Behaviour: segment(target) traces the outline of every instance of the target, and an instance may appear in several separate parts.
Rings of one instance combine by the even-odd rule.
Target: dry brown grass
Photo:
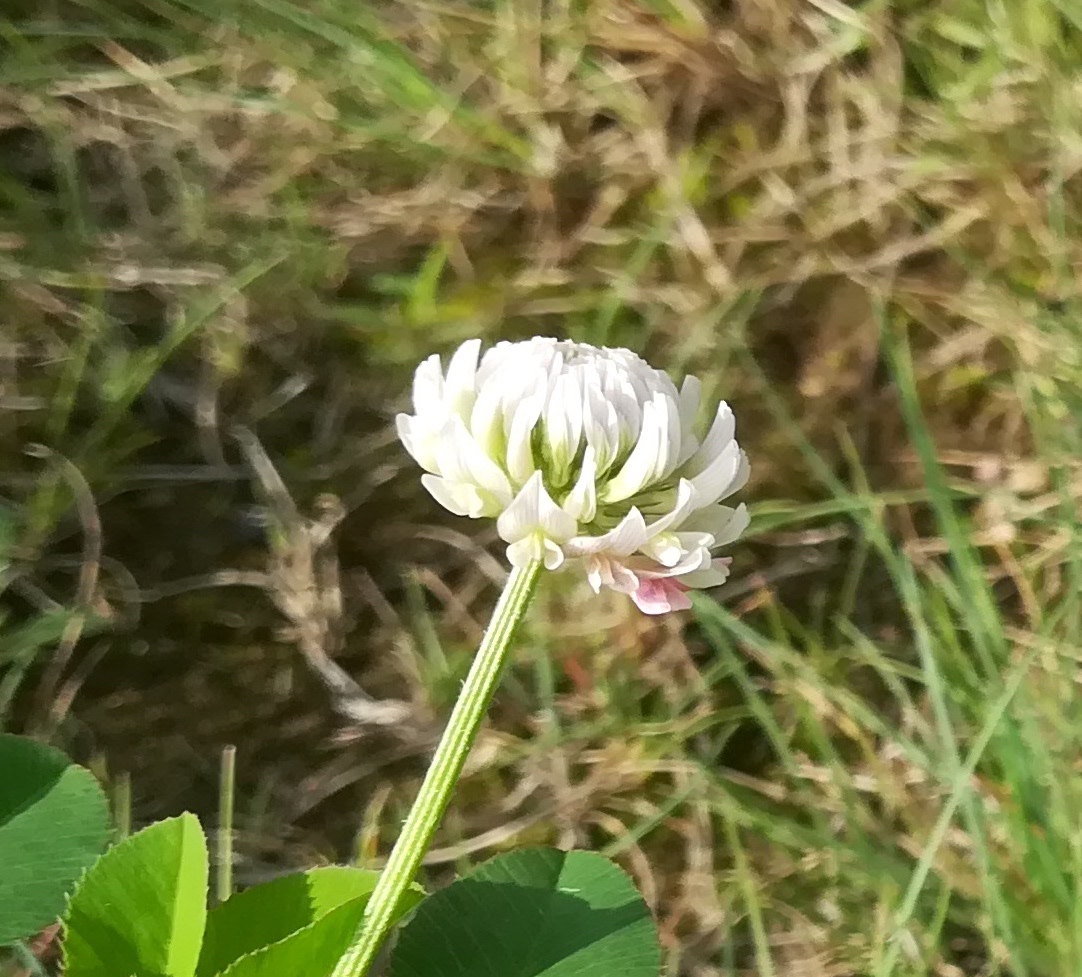
[[[641,349],[734,402],[752,456],[760,532],[739,553],[728,608],[763,644],[675,621],[648,622],[554,582],[431,862],[444,866],[528,839],[614,848],[641,885],[687,975],[772,972],[804,977],[878,974],[908,867],[921,857],[951,781],[896,745],[935,740],[906,607],[852,502],[823,485],[824,472],[882,495],[885,531],[920,579],[966,595],[933,501],[883,336],[906,334],[914,359],[913,386],[952,488],[966,503],[1013,648],[1048,644],[1046,677],[1028,686],[1060,737],[1068,725],[1066,637],[1044,626],[1074,587],[1074,527],[1062,506],[1079,495],[1073,436],[1082,363],[1078,334],[1082,60],[1077,29],[1051,5],[1020,4],[997,22],[967,1],[848,4],[829,0],[703,0],[524,3],[248,4],[55,2],[48,11],[13,12],[0,79],[0,484],[16,537],[2,601],[20,638],[9,664],[12,718],[133,776],[137,821],[187,807],[212,818],[218,749],[239,744],[242,879],[303,862],[384,851],[491,603],[501,573],[490,530],[442,518],[421,495],[387,425],[419,357],[465,338],[555,334]],[[913,917],[901,958],[911,974],[1057,973],[1003,945],[979,857],[1002,857],[1006,879],[1028,864],[1016,838],[972,839],[972,822],[948,836],[933,863],[942,903]],[[988,769],[974,804],[1010,803]],[[749,670],[717,662],[731,640]],[[815,449],[820,471],[794,445],[794,429]],[[981,724],[968,713],[956,730],[963,745]],[[789,745],[780,758],[762,708]],[[1019,928],[1042,932],[1041,908]]]

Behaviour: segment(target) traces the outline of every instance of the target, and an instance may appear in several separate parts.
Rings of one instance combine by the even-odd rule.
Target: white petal
[[[579,477],[563,504],[564,510],[579,522],[588,523],[592,521],[596,514],[596,465],[594,449],[587,444]]]
[[[543,550],[540,537],[536,534],[531,534],[509,545],[506,550],[508,559],[512,566],[523,567],[543,556]]]
[[[668,568],[668,575],[679,576],[710,566],[712,557],[709,547],[712,538],[707,534],[693,534],[677,533],[677,537],[683,550],[683,556],[672,566]]]
[[[582,397],[574,375],[565,373],[556,378],[545,413],[545,431],[551,454],[557,465],[566,466],[577,452],[583,425]]]
[[[693,531],[709,533],[716,539],[727,532],[737,510],[731,507],[720,504],[714,504],[696,510],[685,522],[682,528],[688,531]]]
[[[537,469],[531,446],[531,435],[543,409],[543,398],[536,396],[531,396],[519,403],[514,413],[508,434],[507,457],[508,472],[515,483],[523,484]]]
[[[477,518],[481,516],[494,513],[486,512],[486,505],[477,489],[468,483],[452,482],[431,474],[424,474],[421,479],[422,484],[438,503],[456,515]]]
[[[698,504],[701,508],[712,504],[736,490],[735,483],[741,468],[742,454],[736,442],[731,440],[723,451],[699,474],[690,479],[696,491]]]
[[[671,533],[664,533],[649,540],[641,549],[643,553],[665,567],[671,567],[676,565],[684,554],[684,549],[676,535]]]
[[[482,386],[472,409],[469,424],[470,431],[481,448],[492,458],[498,453],[503,454],[503,434],[501,403],[501,391],[498,384],[487,384]]]
[[[699,446],[699,442],[695,435],[695,430],[701,396],[701,382],[694,376],[688,375],[684,380],[679,393],[679,410],[681,434],[681,447],[677,459],[677,466],[682,465],[695,453]]]
[[[735,416],[726,401],[721,401],[718,406],[714,421],[703,442],[702,448],[713,454],[721,451],[735,437]]]
[[[750,476],[750,464],[746,452],[741,451],[740,464],[737,473],[729,487],[721,498],[723,499],[745,487]]]
[[[565,542],[574,536],[578,528],[577,520],[555,503],[540,480],[540,476],[538,472],[539,492],[538,509],[540,520],[540,526],[547,538],[556,542]]]
[[[734,510],[730,510],[731,514],[727,522],[714,533],[714,546],[724,546],[733,542],[742,535],[750,523],[750,515],[745,504],[741,504]]]
[[[471,476],[471,480],[492,494],[505,505],[510,503],[514,494],[507,477],[496,463],[486,455],[470,434],[461,418],[455,417],[451,429],[455,450]]]
[[[560,546],[547,537],[543,541],[543,554],[542,558],[544,567],[549,570],[554,570],[559,568],[564,562],[564,554]]]
[[[626,380],[612,378],[606,384],[604,394],[606,398],[614,407],[617,418],[621,452],[639,439],[645,422],[644,407],[650,401],[645,397],[641,402],[635,395],[634,390]]]
[[[461,344],[451,359],[446,376],[444,394],[444,402],[448,410],[466,418],[476,396],[475,383],[481,339],[471,339]]]
[[[538,560],[542,561],[545,568],[549,570],[556,570],[564,563],[564,555],[559,545],[546,537],[541,532],[533,532],[522,539],[510,544],[506,550],[509,562],[514,566],[521,567],[532,561]]]
[[[633,507],[617,527],[607,534],[610,538],[607,549],[610,554],[617,555],[629,555],[640,547],[648,536],[645,521],[637,508]]]
[[[603,554],[618,556],[628,556],[643,545],[647,538],[646,524],[639,510],[634,506],[615,528],[600,536],[576,536],[567,543],[567,550],[570,555]]]
[[[585,562],[588,582],[595,593],[599,593],[602,587],[606,587],[618,592],[633,593],[639,586],[639,578],[620,561],[611,559],[607,554],[598,554],[588,557]]]
[[[672,566],[665,566],[655,561],[636,556],[629,559],[628,564],[643,579],[675,577],[682,576],[709,566],[712,558],[709,550],[704,547],[687,548],[686,541],[681,540],[681,556]]]
[[[641,435],[635,447],[617,475],[606,485],[600,494],[603,500],[611,503],[625,500],[641,490],[649,481],[655,469],[662,449],[661,445],[667,429],[667,419],[661,416],[654,402],[645,404]]]
[[[703,589],[721,585],[728,579],[730,571],[730,560],[726,558],[719,558],[713,560],[710,566],[681,576],[681,581],[687,586],[694,589]]]
[[[676,466],[681,446],[681,434],[679,409],[675,401],[659,393],[655,395],[655,403],[660,417],[659,424],[662,431],[658,457],[649,481],[656,482],[669,475]]]
[[[673,534],[685,552],[691,552],[699,550],[705,551],[706,559],[710,558],[709,549],[716,544],[713,535],[706,532],[680,531]]]
[[[614,560],[609,560],[609,587],[617,592],[629,594],[634,593],[640,585],[640,579],[627,565]]]
[[[653,538],[641,547],[641,552],[669,570],[665,575],[683,573],[709,562],[711,556],[709,550],[715,540],[711,534],[703,532],[669,532]]]
[[[602,475],[606,473],[616,458],[619,449],[620,435],[616,411],[612,404],[605,400],[599,388],[595,386],[586,386],[584,401],[584,432],[588,444],[594,448],[598,473]]]
[[[432,449],[435,453],[437,463],[435,471],[450,481],[461,482],[470,482],[475,480],[466,461],[464,452],[460,449],[456,435],[449,421],[445,428],[440,432],[440,436],[432,441]]]
[[[649,536],[653,537],[679,525],[695,510],[696,506],[697,493],[691,482],[683,478],[678,482],[677,493],[677,498],[673,509],[667,514],[659,518],[649,525]]]
[[[557,348],[547,366],[547,371],[549,378],[549,391],[550,397],[553,388],[557,380],[563,373],[566,360],[563,351]]]
[[[412,435],[412,428],[413,416],[405,413],[398,413],[395,418],[396,428],[399,439],[408,453],[417,460],[417,456]]]
[[[413,402],[415,414],[419,415],[443,410],[443,400],[444,382],[439,355],[433,354],[420,364],[414,374],[413,387]]]
[[[591,588],[595,594],[600,593],[603,582],[601,570],[601,561],[594,557],[588,557],[586,561],[586,566],[587,580]]]
[[[445,474],[441,469],[439,458],[439,447],[443,442],[447,428],[447,421],[434,415],[427,415],[423,417],[411,417],[407,415],[399,415],[398,425],[400,438],[403,444],[422,468],[429,472],[440,475]]]
[[[540,528],[540,494],[543,489],[540,472],[535,472],[529,479],[512,502],[499,516],[497,522],[497,531],[500,538],[509,543],[515,543],[526,538]]]
[[[699,448],[684,467],[684,472],[689,478],[701,473],[714,461],[733,440],[735,432],[735,418],[731,409],[726,402],[720,402],[718,407],[714,422]]]
[[[512,502],[500,515],[497,521],[497,530],[501,538],[508,542],[515,542],[536,531],[556,542],[562,542],[572,537],[577,528],[576,520],[561,509],[553,500],[543,485],[541,472],[533,474]]]

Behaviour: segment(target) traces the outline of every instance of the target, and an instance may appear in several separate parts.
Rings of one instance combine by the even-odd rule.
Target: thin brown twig
[[[306,663],[331,695],[335,711],[360,726],[400,726],[409,722],[413,709],[406,701],[373,699],[332,657],[342,645],[342,598],[337,560],[329,541],[346,513],[339,499],[328,495],[320,497],[320,510],[314,520],[303,517],[263,447],[252,431],[238,426],[232,431],[248,462],[277,523],[270,535],[270,564],[267,589],[276,606],[292,624],[286,634],[299,648]]]

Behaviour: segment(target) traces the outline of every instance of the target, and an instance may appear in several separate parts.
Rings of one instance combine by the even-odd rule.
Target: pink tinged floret
[[[686,593],[687,587],[676,578],[641,578],[638,589],[631,594],[634,603],[645,614],[658,615],[674,611],[689,609],[692,605]]]
[[[618,592],[628,594],[634,593],[640,584],[638,576],[630,569],[617,559],[610,559],[606,554],[596,554],[585,557],[587,581],[595,593],[599,593],[603,586]]]

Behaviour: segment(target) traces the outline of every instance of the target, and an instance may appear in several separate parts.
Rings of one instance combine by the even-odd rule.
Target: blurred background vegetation
[[[49,738],[101,772],[136,825],[187,808],[214,824],[220,750],[237,744],[238,879],[249,883],[287,867],[385,854],[492,605],[504,570],[492,527],[450,517],[427,499],[391,428],[418,360],[464,340],[552,335],[632,348],[676,373],[692,372],[733,405],[753,464],[753,530],[736,548],[733,580],[686,615],[651,620],[558,574],[547,586],[431,860],[431,881],[507,846],[538,842],[603,849],[631,871],[659,919],[672,975],[798,977],[1082,976],[1081,433],[1082,8],[1073,0],[3,0],[0,38],[0,718],[5,728]]]

